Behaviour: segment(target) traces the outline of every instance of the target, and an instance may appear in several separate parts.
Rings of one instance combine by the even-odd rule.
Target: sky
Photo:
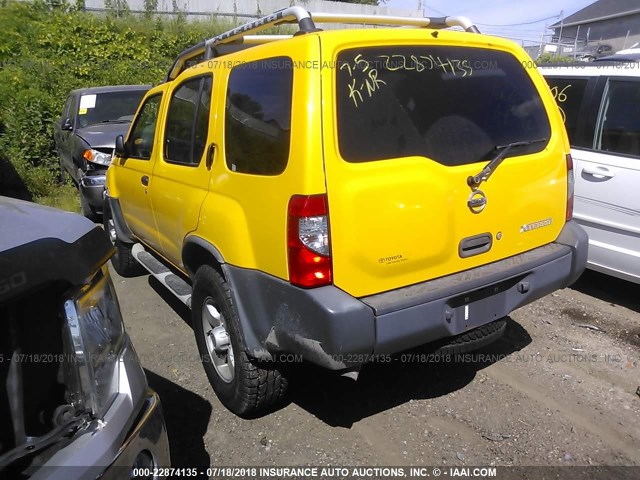
[[[551,33],[545,27],[560,20],[561,11],[564,18],[595,2],[594,0],[427,0],[422,0],[426,16],[461,15],[467,17],[477,25],[481,32],[503,36],[518,40],[525,40],[527,44],[534,42],[539,43],[543,33]],[[387,0],[383,5],[391,7],[417,10],[421,0]]]

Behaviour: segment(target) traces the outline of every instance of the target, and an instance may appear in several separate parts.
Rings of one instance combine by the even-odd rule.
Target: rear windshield
[[[465,47],[433,46],[389,46],[345,50],[340,53],[336,62],[338,138],[340,153],[348,162],[362,162],[412,156],[425,156],[447,166],[463,165],[489,159],[496,155],[496,148],[510,143],[550,138],[550,126],[543,104],[533,83],[518,60],[507,52]],[[547,145],[545,141],[512,149],[512,156],[541,151]]]

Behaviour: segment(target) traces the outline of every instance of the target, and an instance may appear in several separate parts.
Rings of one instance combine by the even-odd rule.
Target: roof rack
[[[296,35],[321,31],[315,26],[315,22],[322,23],[330,23],[397,26],[414,27],[426,27],[439,29],[457,26],[470,33],[480,33],[477,27],[465,17],[460,16],[444,17],[408,17],[373,15],[340,14],[324,13],[312,13],[299,6],[292,6],[275,12],[269,15],[239,26],[233,29],[208,39],[183,51],[177,57],[167,75],[166,82],[175,79],[186,67],[189,62],[206,60],[221,55],[217,47],[225,44],[244,45],[255,45],[271,41],[291,38],[287,35],[249,35],[278,25],[297,23],[300,28]]]

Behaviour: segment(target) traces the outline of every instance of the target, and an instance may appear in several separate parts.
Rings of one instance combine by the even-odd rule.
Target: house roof
[[[565,26],[579,25],[609,18],[613,18],[627,15],[633,13],[640,13],[640,6],[638,0],[599,0],[560,21],[553,24],[550,28],[557,28],[561,25]]]

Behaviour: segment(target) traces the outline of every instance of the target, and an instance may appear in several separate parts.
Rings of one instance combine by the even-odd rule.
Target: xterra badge
[[[551,217],[546,219],[531,223],[527,224],[521,226],[520,231],[520,233],[524,233],[532,230],[544,227],[551,225],[552,221]]]

